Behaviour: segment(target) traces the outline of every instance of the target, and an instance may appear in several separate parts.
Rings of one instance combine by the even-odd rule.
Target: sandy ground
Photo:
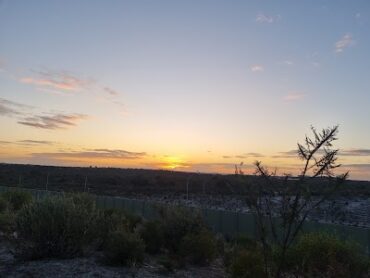
[[[16,259],[9,243],[2,241],[0,243],[0,277],[14,277],[18,278],[22,277],[67,277],[134,277],[140,278],[163,277],[188,278],[193,277],[216,278],[227,277],[219,260],[212,265],[205,267],[188,267],[188,268],[169,273],[153,260],[149,258],[146,259],[142,267],[138,268],[114,267],[106,266],[99,262],[99,255],[92,255],[88,257],[62,260],[55,260],[23,261]]]

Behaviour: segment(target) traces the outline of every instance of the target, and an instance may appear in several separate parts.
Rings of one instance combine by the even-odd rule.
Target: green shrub
[[[177,253],[179,249],[180,243],[185,236],[189,234],[197,234],[206,227],[199,213],[196,214],[192,213],[185,209],[180,208],[172,209],[161,210],[161,220],[163,225],[163,229],[165,240],[165,246],[170,252]]]
[[[164,244],[165,239],[164,234],[162,223],[159,221],[148,221],[143,224],[139,232],[142,239],[144,240],[146,248],[146,251],[151,254],[156,254],[160,251]]]
[[[311,277],[366,277],[369,269],[369,262],[367,257],[360,252],[356,245],[348,241],[344,241],[332,235],[324,233],[312,233],[303,235],[287,254],[286,265],[287,269],[300,275]]]
[[[15,231],[15,214],[12,212],[8,210],[6,210],[0,213],[0,231],[5,234],[8,235]]]
[[[269,277],[265,274],[264,267],[264,262],[262,253],[257,250],[240,249],[233,253],[233,257],[231,259],[228,269],[230,273],[232,278],[260,278]]]
[[[29,204],[21,209],[18,214],[16,220],[17,229],[20,239],[18,248],[22,255],[31,258],[39,258],[60,257],[64,258],[73,257],[82,253],[84,249],[93,239],[93,230],[96,219],[96,214],[83,209],[75,204],[72,198],[56,197],[48,197],[43,199]]]
[[[100,249],[106,244],[110,234],[114,231],[121,229],[125,229],[128,230],[130,225],[128,224],[128,220],[123,212],[115,209],[107,209],[103,210],[99,210],[95,228],[95,233],[98,240],[98,248]]]
[[[9,190],[2,193],[1,194],[1,195],[10,205],[13,210],[19,210],[23,207],[28,204],[32,201],[32,195],[28,192],[26,192],[18,190]]]
[[[0,213],[1,213],[5,211],[9,208],[9,203],[4,197],[0,196]]]
[[[72,195],[71,193],[68,197],[72,198],[73,203],[80,209],[82,209],[88,212],[94,212],[96,209],[96,202],[95,200],[90,194],[86,193],[73,193]]]
[[[122,211],[127,221],[126,223],[127,223],[129,231],[134,232],[135,229],[141,224],[143,220],[139,215],[126,211]]]
[[[137,234],[121,229],[115,231],[111,233],[104,249],[104,253],[105,257],[107,263],[113,265],[134,265],[142,263],[144,257],[145,245],[143,241]]]
[[[210,231],[204,229],[196,234],[189,234],[185,235],[180,244],[179,254],[189,262],[192,264],[200,265],[204,265],[209,263],[215,258],[217,251],[217,244],[216,240],[214,236]]]

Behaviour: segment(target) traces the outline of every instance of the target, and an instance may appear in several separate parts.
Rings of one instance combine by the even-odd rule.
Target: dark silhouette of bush
[[[19,236],[18,245],[18,250],[20,254],[26,258],[34,259],[43,258],[69,258],[82,254],[86,246],[92,242],[96,218],[96,213],[94,209],[90,210],[85,208],[85,204],[81,204],[77,205],[71,197],[47,197],[41,200],[32,202],[21,209],[17,215],[16,220],[17,231]]]
[[[155,221],[150,221],[144,222],[142,226],[139,231],[141,238],[144,240],[146,248],[146,252],[150,254],[155,254],[159,253],[164,245],[165,239],[163,227],[162,223],[160,221],[154,220]]]
[[[106,263],[112,265],[128,265],[130,266],[140,264],[143,262],[145,249],[145,245],[142,239],[136,234],[123,229],[120,229],[110,233],[107,243],[104,247],[104,251],[105,259]]]
[[[1,232],[6,236],[8,236],[15,231],[15,215],[12,211],[8,210],[7,210],[0,212],[0,232]]]
[[[18,190],[10,190],[1,193],[1,197],[5,199],[10,205],[12,210],[19,210],[24,206],[31,202],[32,200],[33,199],[31,194],[30,193]]]
[[[4,197],[0,196],[0,213],[5,211],[8,210],[9,206],[9,203]]]
[[[217,243],[213,233],[203,228],[200,232],[193,234],[192,233],[185,235],[180,243],[179,252],[180,256],[181,256],[188,262],[195,265],[206,265],[213,261],[216,256],[217,252]]]
[[[361,253],[359,249],[355,244],[348,241],[342,240],[333,235],[325,233],[309,233],[301,236],[295,245],[291,248],[287,254],[287,270],[299,276],[310,277],[368,277],[369,265],[369,260],[365,255]],[[279,252],[275,252],[275,257],[279,256]]]
[[[171,252],[177,254],[179,250],[180,243],[185,236],[189,234],[197,234],[201,231],[206,228],[204,223],[199,213],[191,213],[190,211],[183,208],[174,208],[170,208],[164,209],[160,211],[161,217],[161,222],[162,222],[165,241],[164,246]]]
[[[257,250],[248,250],[243,248],[235,251],[228,267],[228,270],[232,278],[263,278],[267,277],[264,268],[264,258],[262,252]]]

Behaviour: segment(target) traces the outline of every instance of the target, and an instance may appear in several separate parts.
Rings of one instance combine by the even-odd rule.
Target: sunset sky
[[[243,170],[248,173],[253,172],[252,162],[258,159],[282,172],[296,172],[301,162],[295,157],[296,142],[302,142],[312,125],[319,129],[339,124],[339,138],[335,146],[340,149],[342,169],[350,169],[350,179],[370,179],[370,0],[269,1],[203,0],[42,1],[0,0],[0,162],[50,165],[131,167],[208,172],[233,173],[234,165],[243,162]]]

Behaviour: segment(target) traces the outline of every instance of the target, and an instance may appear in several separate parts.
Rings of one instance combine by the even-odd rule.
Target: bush
[[[87,212],[94,212],[96,208],[96,202],[95,200],[90,194],[86,193],[74,193],[72,194],[71,194],[67,197],[70,197],[75,205],[80,209],[82,209],[86,211]]]
[[[15,217],[14,213],[8,210],[6,210],[0,213],[0,231],[5,234],[8,235],[15,231]]]
[[[143,241],[137,234],[121,229],[111,233],[104,249],[105,258],[107,263],[113,265],[134,265],[142,263],[144,257],[145,245]]]
[[[343,241],[336,237],[325,233],[312,233],[303,235],[287,254],[287,268],[300,274],[305,276],[320,277],[366,277],[369,269],[369,262],[367,257],[360,252],[356,245],[348,241]]]
[[[201,214],[197,214],[191,213],[188,210],[180,208],[174,209],[166,209],[160,212],[161,214],[161,220],[163,224],[163,229],[165,240],[165,246],[169,251],[174,253],[178,253],[180,243],[185,236],[189,234],[197,234],[205,228],[205,225],[200,215]]]
[[[106,209],[98,211],[98,217],[96,222],[95,231],[96,236],[98,240],[98,249],[102,248],[106,244],[109,237],[112,232],[120,229],[124,229],[128,230],[130,225],[128,224],[128,220],[123,212],[115,209]]]
[[[9,203],[4,197],[0,196],[0,213],[1,213],[5,211],[9,208]]]
[[[139,232],[142,239],[144,240],[146,248],[146,251],[151,254],[156,254],[160,251],[164,244],[165,239],[164,234],[162,223],[159,221],[149,221],[144,223]]]
[[[72,198],[56,197],[48,197],[41,200],[29,204],[21,209],[18,214],[16,220],[17,230],[19,234],[20,242],[18,247],[21,255],[34,259],[39,258],[60,257],[64,258],[73,257],[82,253],[84,249],[92,240],[92,234],[96,218],[96,214],[83,209],[75,204]]]
[[[260,278],[269,277],[265,274],[264,267],[264,262],[262,253],[260,251],[254,250],[240,249],[234,252],[229,265],[228,269],[230,273],[233,278]]]
[[[203,265],[207,264],[215,258],[217,250],[216,239],[210,231],[204,229],[196,234],[187,234],[182,240],[180,244],[180,248],[179,253],[184,258],[192,264]]]
[[[28,204],[32,201],[32,195],[28,192],[26,192],[18,190],[11,190],[1,193],[1,197],[5,199],[10,205],[11,209],[16,210],[16,211],[21,209],[23,207]]]

